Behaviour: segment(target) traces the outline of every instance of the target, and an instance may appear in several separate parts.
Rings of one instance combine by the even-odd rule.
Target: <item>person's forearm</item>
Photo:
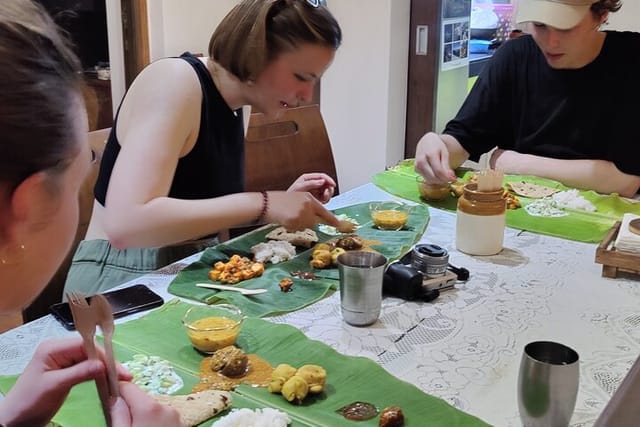
[[[455,169],[465,162],[469,158],[469,154],[462,146],[456,138],[450,135],[445,134],[441,134],[440,137],[444,142],[448,150],[449,154],[449,163],[451,168]]]
[[[640,177],[623,173],[611,162],[602,160],[566,160],[549,158],[510,151],[503,151],[495,154],[491,161],[492,168],[499,169],[509,174],[526,175],[532,175],[556,180],[568,186],[583,189],[590,189],[604,194],[615,193],[628,197],[635,195],[640,185]]]
[[[18,406],[13,398],[10,391],[9,394],[0,401],[0,426],[5,427],[11,427],[34,426],[34,419],[19,413],[14,409]],[[45,425],[44,421],[41,425]]]
[[[7,409],[6,406],[6,396],[1,400],[0,401],[0,426],[5,427],[5,426],[9,427],[13,417],[9,414]]]
[[[212,234],[225,229],[255,221],[261,213],[263,202],[261,193],[240,193],[211,199],[197,200],[184,200],[165,197],[159,197],[145,204],[121,209],[113,207],[105,212],[103,228],[111,243],[117,248],[136,247],[155,247],[169,245]]]

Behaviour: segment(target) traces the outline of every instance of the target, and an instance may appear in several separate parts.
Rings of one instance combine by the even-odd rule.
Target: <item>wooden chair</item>
[[[324,172],[338,182],[333,154],[326,128],[318,104],[287,109],[279,119],[270,121],[261,113],[255,113],[251,115],[245,141],[245,191],[286,190],[302,173],[315,172]]]
[[[85,237],[91,217],[94,200],[93,190],[97,177],[100,163],[105,144],[110,132],[111,128],[106,128],[89,132],[88,144],[90,144],[92,155],[92,166],[81,187],[79,195],[79,222],[75,238],[71,248],[58,270],[42,292],[32,304],[23,311],[23,318],[25,322],[33,320],[48,314],[48,309],[51,304],[62,301],[62,294],[68,271],[70,267],[73,256],[81,240]]]
[[[335,164],[329,139],[318,104],[287,109],[278,120],[269,120],[261,113],[251,114],[245,140],[245,191],[287,190],[292,183],[303,173],[316,172],[324,172],[330,176],[338,183]],[[254,225],[222,231],[218,236],[221,241],[244,234],[256,228]],[[338,194],[338,186],[335,193]]]

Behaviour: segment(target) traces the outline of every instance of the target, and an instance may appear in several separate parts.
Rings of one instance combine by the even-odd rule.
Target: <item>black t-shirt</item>
[[[228,194],[242,192],[244,188],[244,131],[242,110],[234,111],[230,109],[215,86],[206,66],[197,58],[187,53],[180,57],[191,65],[199,78],[203,94],[200,125],[197,141],[191,151],[183,157],[179,159],[168,196],[172,198],[185,199],[200,199],[216,197]],[[120,145],[116,137],[117,116],[109,136],[101,162],[99,175],[94,190],[95,199],[104,206],[106,194],[114,164],[120,151]]]
[[[507,42],[497,50],[490,62],[484,68],[456,117],[447,124],[444,133],[454,136],[469,153],[473,161],[496,146],[528,154],[561,159],[599,159],[611,161],[623,172],[640,176],[640,119],[640,33],[624,32],[606,32],[606,37],[600,53],[594,61],[582,68],[573,70],[557,70],[550,67],[531,36],[523,36]]]

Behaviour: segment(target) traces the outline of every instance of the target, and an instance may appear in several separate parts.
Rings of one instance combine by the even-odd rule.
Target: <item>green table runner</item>
[[[600,242],[616,221],[621,220],[624,213],[631,213],[640,214],[640,203],[632,202],[615,194],[609,195],[602,195],[592,191],[580,191],[581,195],[596,206],[598,212],[588,212],[576,210],[567,210],[569,215],[562,217],[548,218],[531,216],[523,208],[507,211],[506,222],[509,227],[584,242]],[[414,170],[414,159],[407,159],[395,166],[374,176],[373,181],[377,186],[390,193],[409,200],[425,203],[420,198],[416,181],[417,174]],[[555,181],[537,177],[510,175],[505,177],[505,182],[511,182],[523,180],[564,190],[570,189]],[[457,199],[452,196],[441,202],[427,202],[430,206],[441,209],[455,211],[457,204]],[[535,200],[518,196],[523,206]]]
[[[208,280],[208,273],[216,261],[227,261],[232,254],[241,254],[251,257],[250,247],[266,240],[265,235],[276,226],[256,230],[231,241],[206,249],[200,260],[183,269],[169,285],[168,291],[177,296],[211,304],[221,302],[227,302],[239,306],[246,315],[260,317],[295,311],[324,298],[337,288],[338,270],[334,268],[313,271],[319,278],[312,281],[294,278],[293,291],[284,293],[279,290],[279,280],[285,277],[289,277],[291,272],[299,270],[310,271],[309,263],[311,249],[298,254],[293,260],[273,265],[268,262],[265,266],[265,273],[260,277],[240,282],[237,286],[249,288],[267,288],[269,292],[257,295],[247,296],[231,291],[219,291],[196,287],[195,283],[216,283]],[[350,206],[336,210],[336,214],[345,214],[357,221],[360,226],[356,233],[363,238],[382,242],[372,247],[391,260],[401,257],[421,237],[427,226],[429,219],[428,207],[420,204],[411,210],[407,225],[403,230],[397,231],[380,230],[374,227],[369,211],[369,203]],[[325,241],[334,237],[318,231],[319,241]]]
[[[427,425],[434,427],[487,426],[484,422],[457,409],[440,399],[426,394],[414,386],[392,376],[381,367],[367,358],[344,356],[321,342],[309,339],[299,330],[291,326],[272,323],[258,318],[247,318],[243,324],[237,344],[247,352],[257,354],[275,366],[280,363],[288,363],[296,367],[305,364],[319,364],[327,369],[327,383],[323,394],[308,397],[301,406],[287,403],[280,395],[269,393],[266,389],[241,386],[233,393],[234,402],[233,407],[273,407],[287,412],[293,421],[293,426],[335,426],[339,425],[378,426],[378,418],[362,422],[349,422],[333,411],[356,400],[370,402],[381,409],[392,404],[401,406],[405,415],[407,427],[421,427]],[[194,350],[189,341],[180,320],[190,305],[173,300],[140,319],[117,325],[114,340],[116,356],[121,361],[129,360],[134,354],[156,355],[170,361],[185,382],[185,386],[178,394],[188,393],[193,385],[198,382],[198,368],[203,355]],[[104,424],[98,400],[93,383],[86,383],[75,388],[55,418],[56,422],[65,427],[99,426]],[[5,393],[15,381],[15,377],[0,377],[0,387]]]

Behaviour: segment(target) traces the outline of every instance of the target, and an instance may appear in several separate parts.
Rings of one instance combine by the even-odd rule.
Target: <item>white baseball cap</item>
[[[519,0],[517,7],[516,18],[516,23],[531,22],[538,22],[562,30],[573,28],[581,21],[590,9],[591,5],[598,2],[598,0]]]

